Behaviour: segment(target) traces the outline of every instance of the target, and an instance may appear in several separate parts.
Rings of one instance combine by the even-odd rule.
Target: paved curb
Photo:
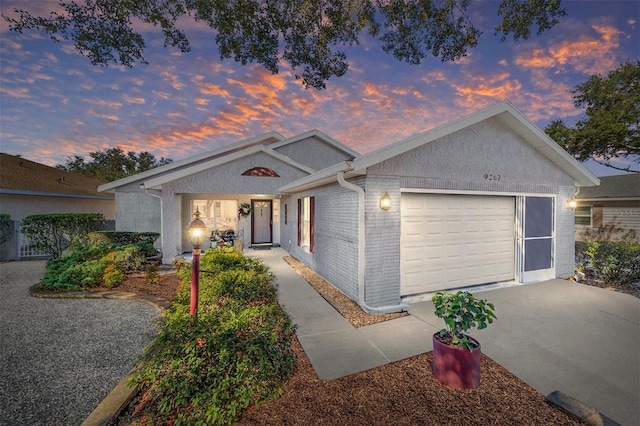
[[[132,371],[120,381],[83,422],[81,426],[103,426],[111,423],[135,396],[140,389],[129,385],[129,381],[134,372]],[[161,312],[170,308],[171,304],[165,300],[154,296],[118,291],[92,292],[86,291],[64,292],[58,292],[41,289],[37,283],[29,288],[29,294],[34,297],[58,299],[106,299],[129,300],[145,303],[152,306]]]
[[[590,426],[621,426],[619,423],[598,412],[594,409],[579,401],[559,391],[555,391],[546,396],[546,401],[558,407],[572,416],[580,420]]]

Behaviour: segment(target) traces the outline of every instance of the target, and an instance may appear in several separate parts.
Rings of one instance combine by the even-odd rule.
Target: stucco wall
[[[105,219],[111,220],[115,219],[115,201],[85,198],[32,196],[9,194],[0,194],[0,204],[1,208],[0,213],[9,214],[12,220],[21,220],[30,215],[43,214],[68,213],[100,213],[104,215]]]
[[[320,170],[346,160],[350,159],[350,156],[330,145],[325,143],[314,137],[306,139],[277,148],[275,150],[315,170]]]
[[[116,192],[116,231],[139,232],[161,232],[161,206],[160,199],[141,191],[137,192]]]

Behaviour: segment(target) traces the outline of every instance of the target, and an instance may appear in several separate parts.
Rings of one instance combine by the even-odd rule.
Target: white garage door
[[[402,224],[401,229],[401,294],[407,295],[501,281],[513,280],[515,276],[514,258],[515,244],[515,199],[511,197],[403,193],[401,201]]]

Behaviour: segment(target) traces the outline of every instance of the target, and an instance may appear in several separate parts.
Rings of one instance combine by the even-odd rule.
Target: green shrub
[[[111,251],[104,256],[106,259],[114,263],[122,270],[127,272],[134,271],[143,270],[145,262],[145,260],[141,252],[140,247],[133,245],[121,246]]]
[[[123,245],[134,244],[140,242],[146,242],[153,245],[160,235],[159,233],[149,232],[139,232],[117,231],[97,231],[89,233],[89,241],[93,243],[99,242],[116,245]]]
[[[121,284],[124,280],[126,276],[124,272],[115,264],[111,264],[104,268],[103,273],[102,279],[105,287],[112,288],[116,287]]]
[[[159,283],[160,279],[160,277],[158,271],[158,266],[154,264],[149,264],[146,269],[145,282],[147,284],[154,285]]]
[[[587,243],[587,248],[585,252],[589,258],[588,262],[595,272],[605,283],[610,284],[616,283],[623,284],[633,282],[640,279],[640,243],[599,241]]]
[[[48,261],[45,273],[40,283],[41,287],[46,289],[68,291],[104,285],[110,288],[118,286],[125,278],[127,272],[144,270],[145,263],[139,246],[133,245],[118,247],[101,243],[95,243],[87,246],[81,245],[74,245],[66,256]]]
[[[83,281],[87,272],[82,266],[85,262],[92,262],[86,269],[90,271],[94,263],[108,252],[110,248],[105,246],[95,245],[91,245],[86,247],[80,246],[76,246],[71,250],[67,256],[50,260],[47,263],[45,273],[40,283],[41,287],[54,290],[78,290],[86,286]],[[98,281],[92,285],[98,285],[100,280],[90,273],[90,277],[93,277]]]
[[[275,291],[271,286],[274,277],[261,262],[246,258],[237,252],[220,248],[207,251],[202,257],[201,267],[218,273],[202,275],[197,319],[189,316],[188,280],[184,280],[183,291],[174,301],[174,310],[165,315],[160,333],[139,364],[133,380],[134,384],[149,388],[153,402],[145,413],[153,423],[198,424],[233,424],[248,406],[279,395],[286,381],[295,372],[296,360],[291,345],[295,330],[288,316],[276,302]],[[190,280],[190,266],[180,262],[178,269]]]

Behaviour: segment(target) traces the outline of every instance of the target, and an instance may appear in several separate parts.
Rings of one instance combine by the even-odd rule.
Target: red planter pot
[[[434,334],[433,339],[433,372],[436,378],[445,385],[452,388],[463,389],[471,389],[479,387],[480,383],[480,367],[481,351],[480,344],[471,351],[462,347],[449,346],[439,341]]]

